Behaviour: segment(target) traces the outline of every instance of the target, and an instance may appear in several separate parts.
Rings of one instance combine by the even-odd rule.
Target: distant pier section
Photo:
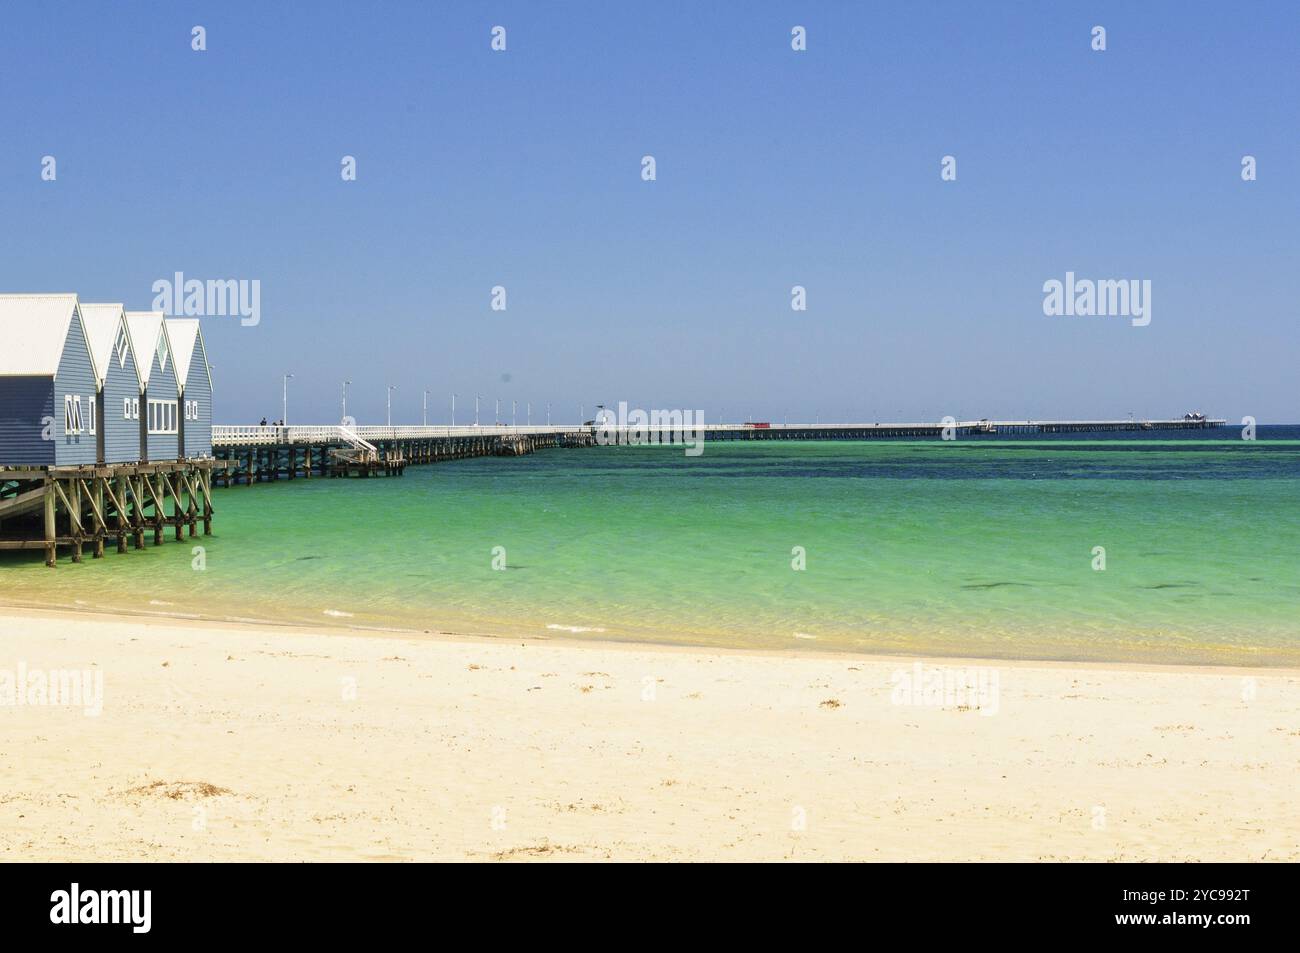
[[[756,423],[705,425],[705,435],[707,440],[751,440],[756,439],[799,440],[942,439],[946,434],[954,437],[1045,434],[1203,430],[1226,426],[1226,420],[1199,418],[1157,420],[990,420],[908,423],[876,423],[784,424],[760,422]]]

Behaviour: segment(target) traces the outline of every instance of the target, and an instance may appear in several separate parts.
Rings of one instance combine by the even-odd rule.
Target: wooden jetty
[[[173,529],[176,541],[195,536],[201,523],[204,535],[210,535],[213,521],[212,491],[213,477],[228,465],[212,458],[148,463],[35,467],[0,467],[0,550],[44,549],[46,565],[55,567],[59,546],[70,550],[72,562],[81,562],[86,544],[91,546],[94,559],[103,557],[107,540],[114,540],[118,553],[126,553],[129,539],[136,550],[144,547],[147,534],[152,534],[154,546],[162,544],[167,526]]]
[[[215,475],[219,486],[249,485],[280,479],[308,479],[316,477],[403,476],[406,466],[485,456],[520,456],[547,448],[592,446],[597,442],[591,427],[348,427],[346,426],[213,426],[214,455],[227,466]]]
[[[1223,420],[1004,421],[984,420],[898,423],[775,424],[768,423],[708,424],[684,430],[667,427],[607,428],[593,424],[560,426],[360,427],[328,426],[216,426],[212,427],[214,456],[226,466],[213,474],[219,486],[247,485],[282,479],[307,479],[318,476],[345,477],[402,476],[407,466],[491,455],[518,456],[549,448],[638,443],[685,444],[701,437],[707,441],[768,440],[849,440],[962,438],[1003,434],[1047,434],[1166,430],[1203,430],[1227,425]]]

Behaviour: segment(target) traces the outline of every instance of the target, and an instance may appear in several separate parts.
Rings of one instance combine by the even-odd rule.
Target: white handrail
[[[376,441],[460,437],[485,437],[589,432],[590,428],[574,426],[518,426],[498,425],[442,427],[432,426],[367,426],[348,428],[336,425],[330,426],[252,426],[212,425],[213,445],[251,445],[344,443],[354,448],[377,453]]]

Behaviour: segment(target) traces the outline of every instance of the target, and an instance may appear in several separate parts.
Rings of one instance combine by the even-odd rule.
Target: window
[[[120,367],[125,367],[126,358],[128,353],[128,342],[125,329],[123,329],[119,336],[116,349]]]
[[[139,398],[133,398],[131,401],[131,406],[132,408],[131,413],[132,419],[139,420],[140,415],[139,404]]]
[[[148,432],[152,434],[177,434],[177,423],[178,401],[170,401],[150,400],[147,407],[148,419]]]
[[[89,423],[88,432],[92,435],[96,434],[97,430],[97,397],[93,395],[88,398],[89,402],[89,410],[88,419]]]

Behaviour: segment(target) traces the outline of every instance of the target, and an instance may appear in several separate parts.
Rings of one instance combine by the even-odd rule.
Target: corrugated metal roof
[[[0,294],[0,338],[3,342],[0,352],[0,376],[56,376],[64,345],[72,321],[78,318],[77,296],[73,293],[56,294]]]
[[[114,352],[125,307],[120,303],[82,303],[80,307],[94,366],[100,387],[103,387],[110,363],[117,359]]]
[[[142,386],[148,385],[160,333],[164,331],[164,321],[165,315],[161,312],[126,312],[125,316],[140,379]]]
[[[183,389],[189,378],[190,365],[196,342],[201,336],[199,319],[194,318],[167,318],[166,324],[173,353],[179,387]],[[211,388],[210,370],[205,367],[205,371],[208,375],[209,388]]]

